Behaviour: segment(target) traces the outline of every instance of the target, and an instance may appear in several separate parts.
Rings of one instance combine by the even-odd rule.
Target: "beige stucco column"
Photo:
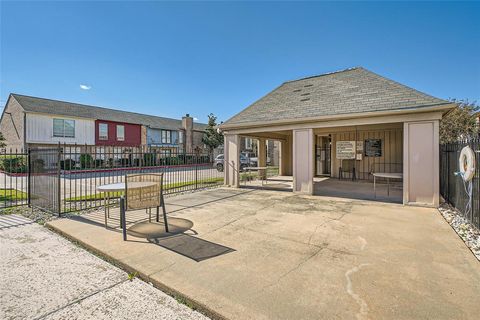
[[[313,129],[294,129],[293,132],[293,191],[302,193],[313,194],[314,161],[314,138]]]
[[[284,176],[291,176],[292,174],[292,137],[290,136],[286,136],[288,137],[284,140],[280,140],[279,161],[279,175]]]
[[[240,185],[239,181],[240,161],[240,139],[239,135],[235,134],[225,134],[224,137],[224,184],[228,186],[237,187],[237,189]]]
[[[266,159],[267,155],[266,150],[266,139],[264,138],[259,138],[258,141],[258,166],[261,167],[265,167],[266,165]],[[262,170],[258,172],[263,175],[267,173],[266,172]],[[266,177],[261,177],[264,178]]]
[[[404,122],[404,165],[403,200],[403,204],[438,207],[439,203],[439,121],[437,120],[426,121]]]

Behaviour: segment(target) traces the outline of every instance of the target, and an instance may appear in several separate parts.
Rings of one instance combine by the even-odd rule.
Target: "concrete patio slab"
[[[426,318],[433,319],[471,319],[480,314],[480,264],[435,209],[403,206],[396,204],[317,196],[307,196],[275,191],[221,188],[167,199],[167,212],[170,203],[185,207],[168,215],[193,221],[193,230],[167,239],[146,239],[129,236],[129,241],[123,242],[119,230],[105,229],[101,224],[89,223],[75,218],[58,220],[48,223],[51,227],[116,260],[127,268],[138,270],[141,276],[168,291],[176,292],[224,317],[232,319],[316,319],[326,318],[357,319],[393,318],[398,319]],[[184,254],[200,243],[204,252],[214,252],[222,245],[233,250],[198,262]],[[142,219],[143,212],[130,220]]]

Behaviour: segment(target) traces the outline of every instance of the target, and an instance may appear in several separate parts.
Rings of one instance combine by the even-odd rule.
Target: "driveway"
[[[130,236],[129,242],[122,242],[120,233],[102,227],[102,212],[98,213],[100,223],[95,223],[93,217],[86,216],[81,219],[62,219],[51,222],[51,226],[127,266],[138,270],[143,277],[169,290],[173,290],[223,316],[232,319],[475,319],[480,313],[480,264],[444,220],[436,209],[413,207],[376,202],[293,194],[289,192],[221,188],[167,199],[167,208],[174,223],[173,217],[191,220],[194,231],[183,235],[147,240]]]
[[[17,215],[1,215],[0,223],[0,319],[199,319],[206,318],[146,283],[137,279],[130,281],[125,272],[98,258],[34,222]]]

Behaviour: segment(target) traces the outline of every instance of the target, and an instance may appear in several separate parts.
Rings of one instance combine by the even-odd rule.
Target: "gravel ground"
[[[471,250],[480,262],[480,230],[476,229],[468,220],[464,218],[462,214],[457,210],[448,204],[444,203],[439,209],[440,213],[442,214],[445,219],[452,227]]]
[[[130,281],[127,273],[82,249],[31,220],[17,214],[0,215],[0,319],[207,319],[205,316],[191,309],[150,285],[138,279]],[[34,211],[31,216],[41,222],[52,218]]]

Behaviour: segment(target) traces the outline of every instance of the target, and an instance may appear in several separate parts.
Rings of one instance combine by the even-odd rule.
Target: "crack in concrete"
[[[128,281],[130,281],[129,279],[125,279],[111,285],[107,287],[93,292],[83,297],[74,300],[68,303],[67,304],[56,309],[46,313],[34,319],[35,320],[45,319],[47,317],[57,312],[67,308],[73,305],[81,302],[86,299],[105,291],[109,290],[119,285]]]
[[[350,276],[355,273],[359,271],[364,267],[369,265],[371,264],[365,263],[348,270],[345,274],[345,276],[347,281],[346,290],[349,295],[353,298],[360,307],[360,309],[356,316],[357,319],[360,320],[368,319],[368,313],[369,309],[367,304],[358,294],[353,291],[353,287],[352,282]]]

